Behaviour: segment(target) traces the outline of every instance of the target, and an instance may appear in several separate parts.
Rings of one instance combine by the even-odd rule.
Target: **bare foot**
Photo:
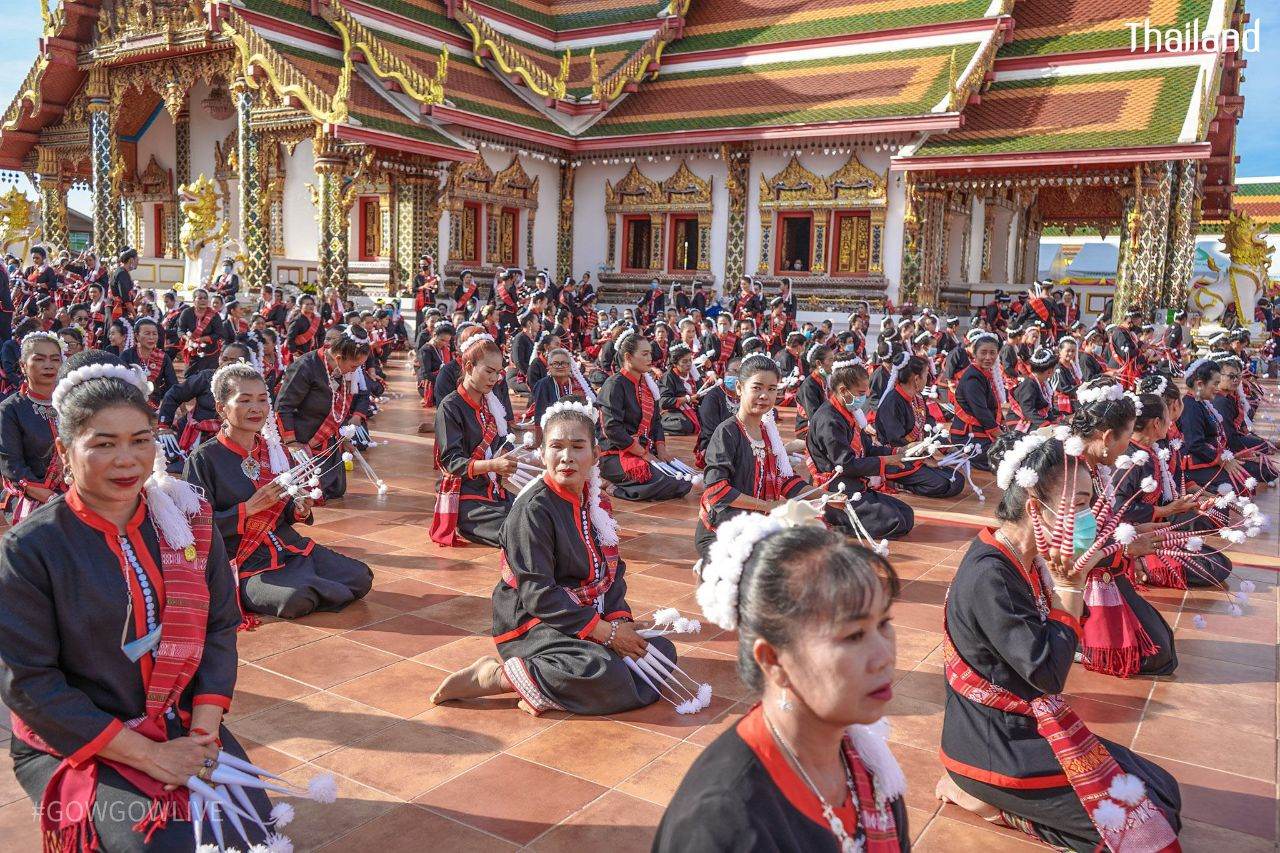
[[[517,704],[518,708],[531,716],[536,717],[540,716],[541,712],[535,709],[527,703],[524,699],[520,699]]]
[[[434,434],[434,423],[429,421],[418,424],[417,432],[420,434]]]
[[[446,678],[429,699],[434,705],[454,700],[479,698],[508,692],[512,689],[506,678],[500,661],[494,656],[484,656]]]
[[[935,797],[945,803],[950,802],[989,821],[999,820],[1001,816],[1000,810],[993,806],[983,802],[972,795],[959,788],[949,774],[944,771],[935,788]]]

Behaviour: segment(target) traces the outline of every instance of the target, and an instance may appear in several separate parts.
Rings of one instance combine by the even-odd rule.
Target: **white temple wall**
[[[146,169],[153,155],[159,166],[173,177],[174,184],[173,189],[177,190],[177,178],[173,173],[176,157],[174,124],[162,104],[158,113],[136,142],[136,168],[139,175]],[[155,226],[155,211],[160,202],[143,202],[142,207],[144,243],[135,247],[142,256],[163,257],[166,247],[159,244]]]
[[[969,223],[970,235],[969,276],[968,281],[972,283],[978,283],[982,281],[983,244],[984,237],[986,210],[986,199],[976,195],[973,200],[972,215]]]
[[[300,142],[290,156],[286,149],[282,149],[286,177],[283,192],[283,243],[286,258],[314,261],[318,260],[318,226],[316,220],[316,212],[307,183],[318,187],[318,178],[314,169],[314,156],[312,143],[310,139]]]

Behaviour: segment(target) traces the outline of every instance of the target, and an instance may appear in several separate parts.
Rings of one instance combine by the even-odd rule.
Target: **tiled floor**
[[[382,499],[357,477],[347,499],[318,511],[314,539],[370,563],[377,573],[373,593],[342,613],[268,624],[240,637],[241,675],[229,725],[262,766],[299,781],[323,769],[337,774],[341,799],[325,807],[296,801],[299,819],[288,829],[299,850],[498,850],[526,844],[538,850],[643,850],[685,770],[704,747],[750,705],[734,671],[734,638],[711,629],[678,650],[690,673],[715,685],[712,707],[695,717],[681,717],[664,704],[606,719],[555,714],[534,720],[516,709],[513,697],[435,707],[426,699],[444,674],[490,650],[488,595],[497,577],[497,554],[485,548],[439,549],[426,538],[434,497],[430,437],[415,434],[420,415],[407,370],[397,366],[392,375],[404,397],[387,405],[374,434],[390,442],[369,456],[392,490]],[[1077,669],[1069,686],[1074,706],[1096,731],[1158,760],[1180,780],[1184,801],[1184,850],[1242,853],[1277,849],[1277,576],[1270,568],[1244,568],[1237,574],[1258,584],[1245,616],[1232,619],[1217,596],[1152,591],[1151,597],[1177,627],[1181,666],[1174,682],[1116,681]],[[962,522],[986,509],[969,496],[950,505],[916,500],[918,527],[907,540],[892,545],[892,560],[907,582],[897,608],[898,676],[891,710],[895,751],[911,782],[907,796],[912,834],[920,851],[1031,851],[1036,845],[1011,832],[993,828],[933,799],[943,694],[939,629],[942,595],[975,529]],[[695,611],[690,570],[696,501],[693,496],[679,503],[619,506],[631,600],[637,611],[672,605]],[[0,850],[37,850],[32,809],[9,772],[0,772]],[[1249,544],[1263,563],[1280,557],[1276,528]],[[1208,620],[1202,631],[1190,625],[1195,612]]]

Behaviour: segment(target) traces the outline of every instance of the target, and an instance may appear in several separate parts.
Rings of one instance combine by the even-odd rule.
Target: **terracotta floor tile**
[[[417,801],[438,813],[519,844],[526,844],[607,791],[598,785],[558,771],[506,755],[499,755],[485,763],[419,797]]]
[[[926,811],[907,806],[907,815],[909,836],[913,845],[917,843],[919,838],[925,830],[928,823],[934,818],[934,813],[930,811]]]
[[[414,579],[400,577],[385,583],[376,583],[365,600],[386,607],[389,611],[401,613],[413,611],[444,603],[459,595],[456,591]]]
[[[426,848],[462,853],[495,853],[517,849],[512,844],[447,818],[415,804],[402,804],[318,849],[338,853],[356,850],[376,851],[376,853],[420,853]]]
[[[333,636],[302,647],[260,659],[257,664],[265,669],[319,688],[326,688],[391,664],[397,660],[396,656],[352,641],[344,636]]]
[[[285,701],[313,692],[315,687],[248,663],[242,662],[238,669],[236,684],[229,714],[238,717],[245,717]]]
[[[1268,669],[1249,666],[1229,661],[1221,661],[1185,654],[1179,644],[1178,651],[1179,664],[1176,674],[1176,682],[1195,684],[1233,695],[1241,694],[1260,699],[1275,699],[1277,685],[1273,672]]]
[[[1201,685],[1171,681],[1156,683],[1149,707],[1150,712],[1170,714],[1212,725],[1223,723],[1224,699],[1222,691]],[[1275,702],[1237,694],[1230,699],[1232,723],[1244,731],[1270,738],[1276,736]]]
[[[491,636],[485,635],[466,635],[413,657],[417,661],[431,665],[450,673],[468,665],[481,656],[497,656],[496,649]]]
[[[339,633],[366,625],[395,615],[398,611],[371,600],[372,592],[369,597],[352,603],[340,611],[334,612],[316,611],[299,619],[296,623],[333,633]]]
[[[16,851],[41,851],[41,840],[40,825],[36,807],[25,797],[0,808],[0,835],[5,849]]]
[[[569,715],[559,712],[534,717],[518,709],[515,693],[510,695],[467,701],[456,701],[432,707],[418,715],[414,719],[449,731],[461,738],[473,740],[498,750],[508,749],[540,733]]]
[[[336,777],[338,797],[334,803],[320,804],[304,798],[285,798],[295,809],[295,820],[286,829],[297,851],[314,850],[344,834],[359,827],[396,807],[398,803],[387,794],[338,775]],[[326,771],[320,767],[308,763],[281,775],[292,784],[305,787],[311,778]]]
[[[576,717],[556,723],[538,734],[507,750],[509,754],[572,774],[607,787],[614,787],[625,778],[679,743],[673,738],[611,720],[592,717]],[[583,743],[599,744],[595,750],[582,750]]]
[[[1182,816],[1264,839],[1275,845],[1276,839],[1277,804],[1274,781],[1262,782],[1242,776],[1196,766],[1165,758],[1156,761],[1178,780],[1182,798]]]
[[[298,759],[264,745],[244,736],[236,736],[236,740],[245,751],[249,761],[259,767],[273,774],[280,775],[304,763]]]
[[[373,648],[405,657],[412,657],[446,644],[467,634],[464,630],[412,614],[402,614],[348,633],[344,637]]]
[[[498,747],[496,743],[480,743],[455,736],[450,730],[416,719],[398,723],[371,736],[317,758],[314,763],[387,793],[400,800],[409,800],[487,760]]]
[[[1274,674],[1277,670],[1277,654],[1280,650],[1273,644],[1254,642],[1216,634],[1206,630],[1196,629],[1189,624],[1175,630],[1175,644],[1180,657],[1184,654],[1231,662],[1262,669],[1270,670]]]
[[[697,729],[686,738],[687,742],[704,747],[710,744],[723,733],[737,724],[740,719],[755,705],[754,701],[747,701],[734,704],[715,720]]]
[[[664,809],[652,803],[612,790],[539,838],[532,846],[532,850],[565,853],[579,853],[583,851],[606,850],[622,853],[646,853],[650,848]]]
[[[676,712],[675,707],[668,701],[659,701],[649,706],[620,714],[612,715],[614,719],[679,739],[684,739],[703,726],[715,721],[735,703],[713,695],[711,705],[696,714],[682,715]]]
[[[941,705],[945,703],[945,677],[942,672],[929,669],[921,669],[906,673],[901,678],[896,680],[893,686],[894,695],[914,698]]]
[[[939,816],[932,819],[913,848],[918,853],[1000,853],[1016,851],[1045,850],[1043,846],[1028,839],[1004,836],[989,828],[972,825],[948,818]]]
[[[278,620],[265,620],[255,630],[239,632],[237,636],[237,650],[241,661],[253,661],[328,637],[328,632],[293,622]]]
[[[709,683],[713,690],[713,695],[736,701],[747,697],[750,693],[750,689],[744,685],[738,675],[736,658],[698,646],[687,646],[677,642],[677,663],[691,678],[700,683]]]
[[[402,718],[411,717],[432,707],[428,697],[447,675],[444,671],[412,660],[403,660],[329,688],[332,692],[387,711]]]
[[[888,706],[887,713],[892,733],[890,739],[898,743],[925,748],[939,744],[942,723],[943,705],[905,696],[896,695]]]
[[[617,790],[648,801],[663,807],[667,805],[690,767],[702,752],[703,747],[684,740],[644,766],[616,786]]]
[[[415,615],[450,625],[471,633],[492,634],[493,608],[491,596],[467,595],[457,595],[447,600],[415,611]]]
[[[1273,853],[1277,845],[1266,839],[1227,829],[1197,820],[1189,819],[1184,816],[1179,841],[1185,851],[1217,851],[1224,853]]]
[[[1162,714],[1146,714],[1132,746],[1140,752],[1268,781],[1276,780],[1277,759],[1275,750],[1258,748],[1260,738],[1231,725],[1206,726],[1203,722]]]
[[[0,755],[0,807],[19,801],[28,803],[25,792],[19,784],[13,773],[12,758],[7,748]]]
[[[228,725],[236,735],[243,735],[271,748],[303,760],[311,760],[332,750],[373,734],[396,723],[398,718],[387,712],[328,692],[319,692],[277,706],[242,720],[230,719]]]
[[[904,668],[913,668],[915,664],[925,659],[928,655],[941,646],[944,637],[939,631],[925,630],[895,625],[896,648],[898,665]]]

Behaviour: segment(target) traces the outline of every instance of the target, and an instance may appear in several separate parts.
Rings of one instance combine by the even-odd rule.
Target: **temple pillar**
[[[502,209],[499,204],[490,204],[485,207],[486,217],[486,244],[484,256],[489,266],[496,267],[501,265],[501,230],[500,226]]]
[[[962,215],[963,219],[961,238],[961,245],[959,263],[959,281],[964,284],[969,284],[971,280],[971,252],[973,240],[973,231],[972,224],[973,220],[974,196],[970,194],[967,199],[965,207]]]
[[[245,286],[255,292],[271,283],[270,244],[264,212],[266,196],[261,166],[261,141],[259,133],[250,125],[255,96],[243,78],[237,78],[231,87],[237,110],[238,128],[237,140],[238,200],[241,244],[246,256],[246,265],[244,273]]]
[[[750,154],[747,149],[724,146],[721,150],[727,165],[727,182],[729,205],[724,279],[721,283],[721,293],[727,286],[735,286],[746,270],[746,241]]]
[[[60,161],[53,150],[40,146],[37,150],[37,158],[44,243],[50,248],[58,250],[69,250],[69,235],[67,223],[67,192],[69,185],[62,177]]]
[[[698,258],[696,266],[699,272],[710,272],[710,264],[712,212],[698,213]]]
[[[617,257],[617,223],[618,217],[613,214],[607,214],[607,235],[606,258],[606,267],[611,271],[617,269],[616,261]]]
[[[1196,240],[1199,226],[1196,201],[1197,196],[1198,166],[1195,161],[1187,160],[1174,163],[1175,186],[1171,195],[1172,205],[1167,257],[1161,306],[1176,309],[1184,307],[1187,302],[1190,281],[1193,275]]]
[[[107,68],[95,65],[90,71],[87,85],[93,219],[93,242],[99,256],[105,260],[115,257],[122,248],[118,182],[113,174],[114,133]]]
[[[559,212],[557,224],[557,250],[556,279],[557,283],[563,282],[573,274],[575,185],[577,164],[570,162],[560,164],[559,179]],[[613,228],[609,228],[609,263],[613,261]],[[614,219],[610,216],[610,223]]]
[[[911,173],[907,173],[904,203],[903,226],[903,254],[899,285],[898,298],[900,303],[914,302],[919,292],[921,280],[922,250],[921,204]]]
[[[341,209],[342,180],[346,164],[345,159],[326,137],[317,135],[314,146],[315,158],[314,166],[318,181],[317,189],[313,193],[318,231],[318,286],[322,292],[325,288],[338,286],[345,278],[346,241],[347,229],[344,224],[335,234],[336,211]]]
[[[946,214],[946,193],[931,190],[917,193],[918,198],[920,235],[919,240],[919,285],[916,303],[917,307],[937,307],[943,269],[943,253],[945,249]]]
[[[813,274],[823,276],[826,272],[826,263],[828,240],[828,233],[831,214],[829,210],[820,209],[813,211],[813,251],[810,269]]]
[[[665,270],[665,215],[656,213],[650,215],[651,231],[650,229],[651,249],[650,270],[658,275]]]
[[[395,181],[393,216],[396,248],[393,266],[397,271],[401,288],[409,288],[418,268],[418,259],[424,254],[429,254],[437,261],[439,237],[439,203],[438,182],[433,174],[420,175],[401,175]],[[437,271],[443,266],[437,263]]]
[[[174,159],[174,191],[191,182],[190,149],[190,110],[185,104],[174,119],[175,144]],[[181,258],[180,232],[181,218],[179,205],[175,203],[166,206],[168,241],[166,257]]]
[[[1112,322],[1121,321],[1130,307],[1137,307],[1148,312],[1153,308],[1162,307],[1162,289],[1166,272],[1166,254],[1169,244],[1174,168],[1172,161],[1151,165],[1149,174],[1143,166],[1135,167],[1134,193],[1124,201],[1124,232],[1120,248],[1120,261]]]
[[[536,208],[529,208],[526,210],[525,223],[525,237],[524,241],[525,253],[525,260],[524,265],[526,270],[534,270],[534,231],[536,216]]]

